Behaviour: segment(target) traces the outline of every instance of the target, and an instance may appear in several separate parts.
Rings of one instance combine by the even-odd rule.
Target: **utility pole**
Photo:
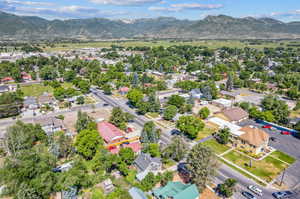
[[[284,169],[283,172],[280,184],[281,187],[284,179],[286,169]]]

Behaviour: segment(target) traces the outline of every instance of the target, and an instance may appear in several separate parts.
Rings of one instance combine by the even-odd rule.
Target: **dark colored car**
[[[278,141],[277,140],[277,138],[275,137],[270,137],[270,140],[274,142]]]
[[[256,199],[256,197],[251,193],[245,191],[241,193],[243,194],[242,195],[246,197],[248,199]]]
[[[103,106],[109,106],[109,104],[105,103],[104,102]]]
[[[294,194],[290,191],[282,191],[280,192],[276,192],[272,193],[273,197],[275,197],[277,199],[284,199],[288,198],[292,195]]]

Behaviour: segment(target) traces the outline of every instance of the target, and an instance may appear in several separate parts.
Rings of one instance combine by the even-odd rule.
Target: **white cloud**
[[[189,9],[202,10],[209,10],[222,8],[224,6],[221,4],[208,4],[190,3],[184,3],[182,4],[171,4],[170,7],[149,7],[148,9],[152,11],[160,11],[177,12],[183,10]]]
[[[91,0],[89,1],[97,4],[103,4],[120,5],[140,5],[150,3],[158,3],[163,1],[161,0]]]
[[[12,0],[5,0],[2,2],[10,5],[19,5],[34,6],[51,6],[55,5],[54,3],[46,2],[29,1],[24,1]]]

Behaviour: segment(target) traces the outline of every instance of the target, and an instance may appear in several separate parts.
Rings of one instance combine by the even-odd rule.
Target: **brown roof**
[[[246,132],[240,136],[240,140],[241,139],[247,142],[252,145],[256,146],[260,146],[261,145],[269,139],[269,135],[264,131],[258,128],[250,126],[246,126],[242,128],[241,127],[240,131]]]
[[[241,108],[239,107],[235,107],[233,108],[228,108],[223,110],[222,113],[231,121],[239,121],[248,117],[249,116],[248,113]]]

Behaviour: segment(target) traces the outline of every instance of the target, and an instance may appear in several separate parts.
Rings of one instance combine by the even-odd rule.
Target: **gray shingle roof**
[[[161,163],[161,159],[159,158],[155,158],[157,157],[153,158],[149,155],[151,154],[141,153],[135,160],[134,162],[136,166],[137,166],[140,171],[144,171],[149,167],[150,163],[154,162],[159,164]]]

